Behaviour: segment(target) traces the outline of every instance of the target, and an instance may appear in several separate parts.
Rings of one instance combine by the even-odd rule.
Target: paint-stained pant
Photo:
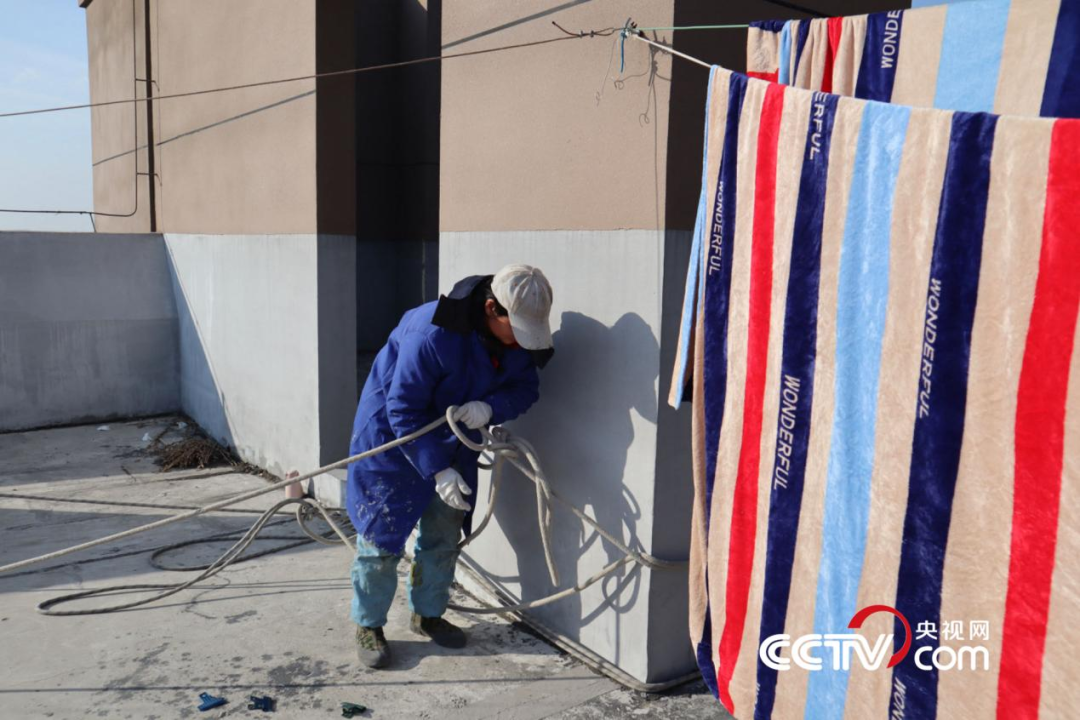
[[[459,551],[458,544],[465,513],[450,507],[436,496],[431,501],[420,519],[412,566],[408,581],[409,604],[412,611],[424,617],[440,617],[445,611]],[[390,554],[358,537],[356,555],[352,568],[353,598],[351,615],[353,622],[366,627],[383,627],[397,587],[397,567],[402,556],[398,554]]]

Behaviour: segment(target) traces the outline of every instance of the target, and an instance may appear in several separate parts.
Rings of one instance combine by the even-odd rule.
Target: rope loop
[[[548,481],[533,445],[504,427],[479,428],[481,442],[474,441],[459,424],[460,407],[449,406],[444,416],[413,433],[311,472],[224,500],[100,539],[1,567],[0,573],[63,556],[240,503],[412,441],[446,423],[454,435],[468,448],[490,456],[491,481],[485,513],[475,530],[458,545],[463,549],[489,525],[506,464],[512,465],[526,478],[535,484],[538,524],[548,572],[553,586],[558,587],[560,582],[551,542],[552,502],[557,501],[625,555],[584,581],[545,597],[515,605],[481,608],[450,605],[451,609],[472,613],[505,613],[540,607],[577,593],[630,563],[655,569],[686,568],[687,562],[663,560],[628,546],[621,538],[605,530],[593,518],[558,494]],[[201,572],[189,581],[172,584],[118,585],[59,596],[40,603],[37,608],[42,614],[63,616],[101,614],[131,609],[168,597],[215,575],[232,564],[311,542],[332,545],[340,544],[351,552],[355,552],[354,535],[343,508],[326,508],[312,498],[282,499],[263,512],[252,526],[218,559],[207,566],[169,569]],[[245,551],[281,509],[295,504],[299,527],[306,538],[268,550],[245,555]],[[131,591],[155,591],[149,597],[106,607],[64,611],[52,609],[58,605],[76,600]],[[231,532],[161,548],[161,552],[200,542],[225,539]],[[309,526],[318,517],[328,525],[330,530],[320,533]],[[292,540],[288,536],[268,538],[263,539]]]

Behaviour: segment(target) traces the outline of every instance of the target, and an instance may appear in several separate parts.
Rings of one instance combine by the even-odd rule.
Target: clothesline
[[[685,26],[655,27],[649,27],[637,28],[640,32],[651,31],[673,31],[696,30],[744,29],[751,27],[745,22],[741,24],[705,25]]]

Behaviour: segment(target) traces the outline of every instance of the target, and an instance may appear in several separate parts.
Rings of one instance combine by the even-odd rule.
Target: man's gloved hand
[[[471,505],[465,502],[463,495],[470,495],[472,491],[457,470],[453,468],[447,468],[435,474],[436,490],[441,499],[449,506],[455,509],[465,511],[471,510]]]
[[[477,429],[486,426],[490,420],[492,415],[492,408],[487,403],[480,401],[470,401],[459,407],[457,414],[457,420],[464,423],[469,429]]]

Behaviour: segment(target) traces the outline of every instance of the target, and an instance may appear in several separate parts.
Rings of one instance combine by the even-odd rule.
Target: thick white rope
[[[670,561],[657,558],[649,554],[633,550],[603,528],[592,518],[579,509],[551,488],[540,468],[536,452],[528,442],[521,438],[511,435],[505,428],[499,427],[481,431],[485,438],[485,442],[481,444],[474,443],[453,424],[451,428],[463,443],[475,450],[493,450],[500,453],[499,457],[511,463],[530,480],[542,487],[545,496],[557,500],[563,504],[574,514],[617,548],[640,564],[654,569],[669,569],[686,567],[687,561]],[[478,534],[491,515],[494,503],[492,498],[480,527],[459,546],[462,547]],[[517,449],[524,449],[529,465],[524,464],[518,456]],[[497,483],[493,472],[493,493]]]
[[[551,488],[544,475],[534,448],[525,440],[512,435],[504,428],[481,429],[482,442],[476,443],[459,428],[455,418],[458,408],[451,405],[443,417],[412,434],[297,477],[292,478],[169,518],[150,523],[93,541],[0,567],[1,573],[44,562],[224,508],[282,488],[409,442],[447,423],[461,442],[474,451],[493,453],[492,480],[486,512],[475,530],[458,545],[463,548],[479,535],[490,522],[506,460],[536,484],[539,527],[546,561],[553,586],[559,582],[550,540],[551,498],[557,499],[623,553],[624,557],[606,566],[597,573],[573,586],[542,598],[516,605],[491,608],[477,608],[449,604],[450,609],[477,614],[514,612],[543,606],[582,591],[630,562],[653,568],[676,568],[686,566],[685,562],[666,561],[631,549],[601,527],[594,520],[560,496]],[[353,553],[356,546],[335,519],[333,511],[308,498],[282,500],[263,513],[254,524],[226,553],[191,580],[178,584],[124,585],[90,590],[54,598],[39,604],[38,610],[47,615],[77,615],[109,613],[148,604],[179,592],[215,575],[239,559],[244,550],[253,542],[272,516],[288,505],[297,504],[297,519],[303,532],[311,539],[324,544],[342,544]],[[124,604],[87,610],[57,611],[51,607],[77,599],[138,590],[160,590],[150,597]],[[316,513],[320,514],[337,538],[315,533],[306,524]]]
[[[447,606],[454,610],[476,614],[496,614],[502,612],[514,612],[543,606],[582,591],[630,562],[657,569],[671,569],[685,567],[686,562],[664,560],[633,550],[601,527],[596,521],[554,491],[544,476],[535,449],[523,438],[514,436],[502,427],[481,430],[483,443],[475,443],[451,421],[451,428],[463,444],[477,452],[495,452],[495,461],[492,468],[491,487],[486,511],[481,521],[471,535],[459,543],[459,548],[464,548],[485,529],[492,515],[505,461],[510,462],[527,478],[536,483],[540,533],[546,561],[553,585],[559,585],[550,539],[551,512],[550,501],[554,497],[624,554],[623,558],[611,563],[595,574],[572,587],[538,599],[514,605],[491,608],[477,608],[452,604]]]
[[[353,462],[375,455],[412,441],[437,428],[448,421],[443,417],[408,435],[375,448],[327,465],[305,474],[277,482],[260,489],[249,491],[209,505],[203,506],[189,512],[166,518],[81,544],[32,558],[0,566],[0,574],[37,564],[102,545],[112,543],[145,532],[187,520],[209,512],[234,505],[281,489],[285,487],[333,470],[345,467]]]
[[[217,574],[239,559],[244,550],[250,545],[277,511],[290,504],[297,504],[300,508],[308,506],[322,514],[324,519],[339,536],[342,542],[349,543],[349,538],[331,518],[329,512],[319,504],[307,498],[289,498],[280,501],[263,513],[252,527],[231,547],[224,554],[196,576],[189,580],[173,584],[140,584],[118,585],[88,590],[56,597],[39,603],[37,609],[43,614],[53,616],[75,616],[112,613],[146,605],[175,594]],[[50,609],[55,606],[79,599],[123,593],[150,590],[160,591],[142,599],[110,606],[79,610],[61,611]],[[301,526],[309,537],[316,538],[301,521]],[[318,538],[321,543],[326,541]]]

